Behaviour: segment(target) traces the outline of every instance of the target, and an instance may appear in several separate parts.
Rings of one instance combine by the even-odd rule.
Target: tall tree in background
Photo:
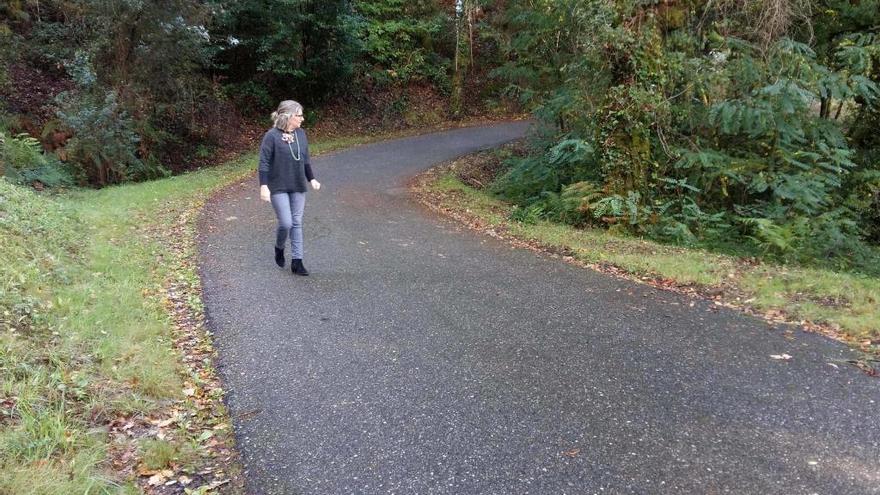
[[[350,82],[359,46],[355,35],[356,23],[351,2],[347,0],[246,0],[220,2],[213,32],[220,50],[216,57],[217,71],[232,88],[234,94],[244,97],[254,109],[264,112],[279,98],[288,98],[294,95],[305,103],[312,104],[323,101]]]
[[[448,53],[443,53],[443,49],[452,38],[446,29],[450,22],[450,12],[442,2],[433,0],[359,0],[354,3],[359,17],[358,36],[362,43],[362,76],[367,84],[380,86],[405,85],[414,82],[429,82],[443,87],[448,84],[447,66],[449,60]]]
[[[451,106],[454,114],[458,115],[462,110],[462,100],[463,82],[470,68],[474,63],[474,28],[476,13],[479,7],[477,0],[456,0],[455,7],[456,20],[455,25],[455,50],[453,70]]]

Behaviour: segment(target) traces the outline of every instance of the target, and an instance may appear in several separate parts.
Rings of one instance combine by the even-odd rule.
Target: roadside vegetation
[[[156,486],[172,481],[196,489],[223,477],[226,466],[208,476],[197,474],[211,464],[212,442],[228,444],[231,437],[218,388],[207,387],[211,372],[185,365],[177,341],[184,338],[167,306],[172,299],[168,289],[184,286],[197,292],[198,279],[192,257],[192,239],[175,239],[186,248],[178,258],[164,244],[173,233],[192,237],[192,225],[178,226],[177,218],[194,209],[202,198],[243,171],[245,163],[142,184],[45,196],[0,179],[0,255],[4,260],[0,290],[3,329],[0,338],[0,494],[140,493],[134,478],[140,474],[168,474],[152,480]],[[189,299],[189,313],[199,315],[198,299]],[[207,338],[200,327],[192,338]]]
[[[773,322],[795,323],[847,342],[867,353],[864,361],[854,363],[872,373],[874,358],[880,351],[880,278],[855,271],[845,271],[764,260],[730,249],[725,245],[695,247],[677,246],[635,236],[627,232],[592,227],[578,227],[543,218],[540,212],[503,200],[493,188],[512,167],[510,156],[523,153],[521,143],[464,157],[423,175],[414,184],[414,190],[422,202],[479,230],[539,250],[557,254],[570,261],[660,287],[710,299],[721,305],[737,308]]]
[[[722,248],[776,263],[880,276],[880,222],[880,139],[880,2],[813,1],[625,2],[559,0],[546,2],[547,10],[516,3],[510,20],[517,28],[507,49],[512,58],[495,72],[512,83],[508,89],[532,105],[541,124],[539,135],[522,156],[511,157],[511,166],[493,185],[493,192],[521,207],[521,215],[580,227],[601,228],[680,246]]]
[[[511,104],[498,93],[503,82],[487,77],[501,53],[494,39],[475,36],[477,4],[471,0],[456,8],[455,2],[432,0],[287,1],[173,0],[164,3],[93,0],[45,0],[0,4],[0,140],[8,150],[0,154],[0,175],[15,183],[49,187],[75,184],[94,187],[160,178],[209,165],[230,149],[243,150],[264,128],[269,114],[282,99],[296,99],[305,106],[307,126],[323,136],[346,136],[437,125],[450,120],[510,112]]]

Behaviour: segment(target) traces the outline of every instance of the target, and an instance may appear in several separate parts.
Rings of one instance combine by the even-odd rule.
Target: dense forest
[[[164,176],[203,162],[246,122],[261,121],[279,99],[292,97],[306,104],[309,123],[335,118],[387,124],[426,115],[419,103],[435,102],[434,121],[491,111],[507,100],[517,102],[544,124],[525,155],[512,160],[494,187],[496,193],[518,204],[522,220],[545,218],[582,226],[599,226],[687,245],[713,245],[785,261],[801,261],[877,273],[880,214],[880,0],[241,0],[125,0],[18,0],[0,5],[0,168],[9,181],[43,187],[68,184],[101,185]]]
[[[388,0],[370,1],[262,1],[191,0],[147,1],[7,1],[1,8],[0,90],[3,100],[0,129],[5,134],[4,174],[14,181],[50,185],[65,183],[101,185],[156,177],[189,168],[186,164],[208,155],[249,121],[260,120],[260,126],[280,99],[294,98],[306,105],[310,124],[339,108],[346,109],[341,119],[385,122],[403,117],[415,94],[449,104],[453,79],[459,86],[472,82],[465,74],[472,58],[456,57],[456,32],[464,26],[463,7],[449,2]],[[457,101],[441,119],[463,112],[463,102]],[[467,91],[473,101],[483,102],[482,95]]]
[[[525,206],[523,216],[542,216],[576,224],[601,225],[684,244],[725,245],[729,248],[774,258],[854,268],[877,274],[878,259],[871,245],[880,241],[880,88],[880,1],[747,0],[606,2],[574,0],[510,4],[507,29],[515,34],[507,46],[509,60],[497,70],[550,126],[540,146],[514,166],[496,186],[499,192]]]

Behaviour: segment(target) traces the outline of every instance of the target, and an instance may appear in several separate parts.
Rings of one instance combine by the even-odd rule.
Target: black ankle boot
[[[284,249],[275,247],[275,261],[278,266],[283,268],[285,266]]]
[[[305,268],[301,259],[293,259],[291,265],[291,270],[293,274],[304,276],[308,276],[309,274],[308,270]]]

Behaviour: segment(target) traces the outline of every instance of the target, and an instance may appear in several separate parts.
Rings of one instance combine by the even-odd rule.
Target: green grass
[[[174,464],[186,464],[192,461],[195,456],[193,450],[189,445],[176,443],[166,440],[150,439],[141,444],[144,465],[147,469],[154,470],[159,470],[173,467]]]
[[[167,209],[184,208],[184,204],[226,183],[236,170],[228,167],[155,183],[110,188],[100,191],[80,191],[52,200],[2,182],[3,243],[0,247],[3,258],[15,261],[1,269],[3,284],[0,300],[4,316],[0,360],[5,422],[0,438],[0,493],[84,493],[128,493],[136,490],[129,480],[115,480],[103,467],[108,441],[106,434],[89,434],[90,430],[116,417],[149,413],[172,399],[180,399],[182,386],[181,370],[171,342],[171,324],[162,305],[160,289],[171,267],[155,261],[162,248],[144,234],[143,218],[161,219]]]
[[[746,262],[739,258],[707,251],[664,245],[641,239],[614,234],[605,230],[581,229],[549,222],[523,223],[509,220],[513,207],[483,192],[464,184],[453,173],[444,173],[425,186],[445,209],[467,213],[483,221],[491,228],[504,230],[515,237],[554,250],[569,253],[581,262],[612,265],[636,276],[669,281],[681,286],[690,286],[702,291],[718,295],[725,301],[734,305],[746,307],[757,313],[785,314],[790,321],[799,322],[804,320],[825,325],[838,332],[842,338],[853,343],[873,340],[872,348],[877,351],[880,338],[880,279],[863,275],[825,270]]]
[[[793,314],[809,320],[826,322],[834,328],[842,331],[854,340],[877,340],[880,336],[880,280],[862,275],[803,268],[784,268],[762,265],[744,275],[743,284],[755,297],[754,305],[763,310],[782,308]]]
[[[71,482],[105,492],[124,492],[123,488],[105,480],[101,474],[82,467],[97,464],[103,456],[103,441],[89,434],[86,419],[89,405],[97,396],[89,391],[92,380],[97,380],[92,359],[81,350],[82,341],[67,331],[71,309],[84,307],[74,301],[83,299],[68,286],[83,276],[82,261],[87,237],[77,216],[68,206],[0,181],[0,255],[9,262],[0,266],[0,307],[3,327],[0,336],[0,395],[2,407],[0,438],[0,493],[75,493],[81,490],[71,490]]]

